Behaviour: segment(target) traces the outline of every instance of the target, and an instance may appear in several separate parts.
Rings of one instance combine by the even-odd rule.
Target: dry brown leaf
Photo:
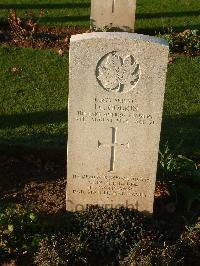
[[[59,49],[58,52],[58,54],[62,56],[64,54],[64,50],[63,49]]]

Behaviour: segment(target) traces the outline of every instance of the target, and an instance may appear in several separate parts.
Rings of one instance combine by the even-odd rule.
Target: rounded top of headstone
[[[71,37],[70,42],[74,42],[92,39],[99,39],[97,38],[104,39],[110,39],[110,40],[114,39],[118,39],[137,40],[158,44],[168,47],[169,45],[167,41],[163,39],[147,35],[133,33],[121,32],[91,32],[93,33],[88,33],[73,35]]]

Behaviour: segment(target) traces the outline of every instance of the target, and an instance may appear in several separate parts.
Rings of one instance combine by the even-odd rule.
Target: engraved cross
[[[116,132],[117,134],[117,128],[111,127],[112,131],[112,143],[110,144],[104,144],[99,141],[98,142],[98,148],[103,147],[111,148],[110,166],[110,168],[109,172],[113,172],[115,167],[115,153],[116,147],[124,147],[128,149],[129,147],[129,142],[125,144],[121,144],[117,143],[117,139],[116,134],[117,136]]]
[[[112,13],[114,13],[115,9],[116,0],[113,0],[112,5]]]

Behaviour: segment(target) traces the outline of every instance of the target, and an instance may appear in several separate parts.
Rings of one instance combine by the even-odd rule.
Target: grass
[[[38,17],[41,9],[45,10],[45,16],[41,18],[39,22],[41,23],[55,25],[62,25],[60,24],[67,25],[89,25],[89,19],[90,1],[86,0],[74,0],[72,1],[68,0],[64,1],[56,0],[50,0],[46,1],[42,0],[34,1],[34,4],[31,0],[12,1],[2,0],[0,6],[2,10],[0,20],[5,21],[8,15],[11,8],[15,8],[18,12],[19,16],[23,16],[26,11],[33,11]]]
[[[0,96],[0,145],[10,146],[15,145],[20,145],[37,148],[60,148],[65,149],[65,138],[67,130],[67,102],[68,80],[68,55],[60,56],[52,51],[14,48],[0,48],[0,81],[1,85]],[[200,154],[199,124],[200,104],[199,105],[200,94],[198,89],[200,81],[199,71],[200,57],[195,57],[179,56],[173,64],[169,65],[164,112],[164,117],[161,138],[161,149],[166,141],[169,141],[169,145],[173,148],[182,141],[181,151],[187,154]]]
[[[179,56],[172,65],[169,66],[168,70],[166,91],[165,100],[164,111],[163,128],[161,138],[163,145],[167,140],[173,148],[180,145],[182,147],[178,148],[183,152],[188,154],[193,153],[200,154],[200,130],[199,126],[200,122],[200,93],[199,89],[200,83],[199,69],[200,61],[200,57],[193,57]]]
[[[167,0],[163,1],[157,0],[137,0],[136,28],[136,32],[152,34],[156,32],[162,32],[171,27],[177,31],[181,31],[187,28],[194,29],[199,28],[200,20],[200,10],[199,1],[195,0]],[[90,6],[90,1],[86,0],[67,0],[63,1],[57,0],[36,0],[33,2],[29,0],[1,0],[0,7],[0,22],[6,21],[10,9],[13,8],[17,9],[19,16],[23,16],[27,10],[32,11],[39,15],[41,9],[45,9],[45,16],[40,19],[40,23],[55,25],[72,25],[89,26]]]
[[[1,85],[0,96],[0,143],[12,145],[14,143],[18,145],[25,144],[35,147],[48,146],[54,148],[64,144],[66,131],[67,105],[68,61],[68,54],[62,57],[50,51],[9,48],[0,48],[0,70],[1,74],[0,81]]]
[[[182,31],[187,28],[194,29],[199,28],[200,20],[200,7],[198,1],[194,0],[167,0],[163,1],[157,0],[137,0],[136,27],[136,31],[148,34],[155,32],[162,32],[171,27],[176,31]]]

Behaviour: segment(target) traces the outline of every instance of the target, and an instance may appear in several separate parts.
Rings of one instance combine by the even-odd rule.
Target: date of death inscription
[[[92,111],[78,110],[76,112],[76,121],[83,122],[87,122],[106,123],[104,122],[113,123],[120,123],[124,124],[133,123],[140,125],[154,125],[155,123],[155,119],[152,114],[144,113],[140,111],[138,106],[133,99],[106,98],[102,98],[100,99],[96,98],[95,97],[93,106]]]
[[[79,183],[79,188],[74,188],[72,192],[74,193],[72,194],[87,194],[94,195],[117,196],[122,196],[127,195],[142,198],[146,198],[149,196],[145,192],[141,192],[140,189],[145,187],[149,187],[150,183],[150,179],[146,178],[133,178],[135,177],[129,178],[112,175],[103,175],[105,176],[92,175],[82,174],[84,175],[73,174],[73,179],[74,181]]]

